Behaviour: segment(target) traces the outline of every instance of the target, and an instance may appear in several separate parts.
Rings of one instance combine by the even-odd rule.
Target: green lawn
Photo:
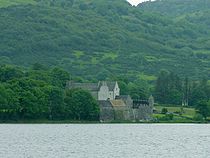
[[[155,114],[153,114],[153,118],[158,120],[160,122],[178,123],[185,123],[196,122],[193,119],[196,113],[195,109],[193,108],[186,108],[186,107],[182,109],[182,107],[173,106],[169,107],[165,106],[157,106],[153,107],[157,110],[157,113]],[[167,108],[167,109],[169,113],[174,113],[173,118],[172,120],[168,119],[167,120],[167,115],[163,114],[161,114],[161,112],[163,108]],[[182,115],[181,112],[181,110],[182,111]]]
[[[22,5],[31,4],[35,4],[37,3],[33,0],[0,0],[0,8],[4,8],[12,5]]]
[[[194,108],[183,108],[183,112],[182,116],[189,117],[189,118],[193,118],[196,112]],[[168,112],[173,113],[177,112],[181,112],[181,107],[166,107],[164,108],[167,108]],[[155,106],[155,108],[160,114],[161,111],[164,107],[165,106]]]

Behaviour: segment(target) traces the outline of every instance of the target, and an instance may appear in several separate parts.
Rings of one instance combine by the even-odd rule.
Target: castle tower
[[[154,97],[152,95],[150,96],[148,102],[149,100],[149,105],[153,107],[154,105]]]

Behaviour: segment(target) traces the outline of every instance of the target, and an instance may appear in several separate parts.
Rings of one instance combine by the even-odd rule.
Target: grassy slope
[[[0,8],[5,8],[9,6],[20,5],[33,4],[37,3],[33,0],[0,0]]]
[[[177,113],[181,112],[181,107],[169,107],[159,106],[155,106],[155,110],[156,109],[158,113],[157,114],[153,114],[153,117],[159,120],[160,120],[166,116],[165,114],[161,114],[161,112],[163,108],[167,108],[168,112],[170,113],[174,113],[174,115],[173,120],[168,120],[166,121],[162,120],[162,122],[166,122],[177,123],[175,122],[179,123],[184,122],[182,123],[197,122],[193,120],[194,116],[195,116],[196,112],[194,108],[183,108],[183,114],[181,115],[175,113],[179,112]]]
[[[193,118],[195,114],[195,109],[193,108],[183,108],[184,112],[182,115],[183,116],[190,117],[188,118]],[[164,107],[168,109],[168,112],[172,113],[177,112],[181,112],[181,107]],[[162,108],[165,108],[162,106],[155,106],[156,110],[159,112],[161,112]]]

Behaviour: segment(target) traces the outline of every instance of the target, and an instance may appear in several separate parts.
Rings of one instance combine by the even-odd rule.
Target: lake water
[[[11,124],[7,125],[2,124],[0,127],[0,158],[160,158],[168,158],[172,157],[177,158],[210,158],[210,125],[177,124],[118,124],[102,124],[80,125],[63,124],[59,125],[41,124],[43,125],[15,125]]]

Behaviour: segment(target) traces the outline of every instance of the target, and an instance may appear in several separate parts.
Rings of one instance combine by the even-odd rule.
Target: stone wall
[[[125,104],[123,100],[112,100],[114,101],[110,101],[113,107],[115,114],[115,118],[113,119],[120,121],[125,121],[132,120],[130,112],[131,112],[130,109],[130,107]]]
[[[99,92],[98,93],[98,100],[107,100],[108,98],[112,100],[115,99],[112,97],[114,96],[109,94],[109,90],[108,86],[104,85],[103,84],[100,88]]]
[[[140,106],[138,107],[140,108],[133,109],[134,119],[139,121],[142,120],[150,120],[152,119],[153,107],[149,105],[142,105]]]
[[[105,122],[109,122],[114,120],[115,116],[114,110],[111,103],[109,102],[111,101],[98,101],[100,106],[100,121]]]
[[[124,99],[111,100],[103,101],[99,101],[100,107],[100,120],[104,122],[117,121],[137,121],[146,120],[150,120],[152,119],[153,109],[153,105],[143,104],[138,106],[138,108],[133,108],[133,100],[129,97],[124,97]]]

